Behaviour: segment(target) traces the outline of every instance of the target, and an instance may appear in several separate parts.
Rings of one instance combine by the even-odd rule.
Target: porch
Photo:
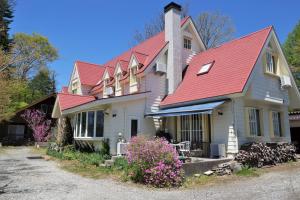
[[[164,109],[147,115],[152,117],[158,131],[158,136],[162,136],[167,138],[172,144],[189,143],[188,149],[190,157],[200,157],[207,158],[222,157],[226,157],[225,152],[225,144],[222,155],[218,154],[218,155],[210,153],[215,151],[211,149],[212,143],[212,114],[213,110],[224,103],[226,101],[219,101],[210,103],[166,109]]]

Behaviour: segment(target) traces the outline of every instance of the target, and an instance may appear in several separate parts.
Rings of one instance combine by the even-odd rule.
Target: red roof
[[[74,107],[75,107],[82,104],[90,102],[95,100],[95,97],[93,96],[88,96],[80,95],[70,94],[58,93],[57,97],[58,97],[59,106],[61,111]]]
[[[183,80],[173,94],[167,96],[161,103],[162,106],[203,99],[232,94],[242,92],[253,69],[264,44],[272,28],[273,27],[269,27],[235,40],[231,41],[220,46],[200,53],[194,56],[190,63]],[[196,75],[202,65],[215,61],[209,72],[201,75]]]
[[[100,65],[94,64],[89,63],[80,61],[76,61],[75,65],[76,64],[81,84],[86,85],[92,86],[96,85],[99,80],[99,77],[103,77],[102,76],[105,70],[105,68]]]

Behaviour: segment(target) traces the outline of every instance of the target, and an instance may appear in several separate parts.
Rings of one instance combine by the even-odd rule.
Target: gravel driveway
[[[95,180],[81,177],[64,171],[59,168],[55,162],[38,159],[29,159],[29,157],[38,156],[30,154],[30,148],[22,147],[9,148],[5,154],[0,154],[0,199],[6,200],[13,199],[23,200],[44,199],[50,200],[54,199],[57,200],[61,199],[65,200],[98,199],[102,200],[107,199],[123,200],[128,199],[132,200],[137,199],[170,199],[174,200],[178,199],[182,200],[195,199],[216,199],[220,200],[233,199],[251,200],[266,199],[287,199],[291,200],[296,199],[300,199],[300,168],[289,170],[279,171],[267,173],[257,178],[252,178],[234,181],[229,183],[223,183],[212,186],[205,186],[200,189],[184,190],[162,190],[148,189],[126,185],[125,183],[119,183],[112,180],[102,179],[104,180]]]

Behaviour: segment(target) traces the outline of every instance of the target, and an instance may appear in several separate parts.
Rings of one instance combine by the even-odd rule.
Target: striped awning
[[[185,106],[167,109],[160,110],[156,112],[148,113],[147,112],[146,116],[166,116],[164,117],[173,116],[179,116],[197,114],[211,114],[213,109],[223,104],[226,101],[216,101],[218,102],[213,102],[202,104],[195,105],[189,106]]]

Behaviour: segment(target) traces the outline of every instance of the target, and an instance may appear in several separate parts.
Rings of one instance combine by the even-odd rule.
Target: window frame
[[[136,65],[132,66],[130,68],[130,86],[133,86],[137,84],[137,74],[138,66]],[[134,71],[136,72],[133,72]]]
[[[118,91],[122,89],[120,81],[121,79],[122,73],[117,73],[115,76],[115,85],[116,91]]]
[[[270,123],[271,135],[273,137],[284,137],[283,130],[282,116],[282,112],[275,110],[271,110],[270,113],[270,121],[271,125]],[[273,114],[277,114],[277,118],[276,120],[278,124],[277,123],[277,127],[276,124],[274,123],[275,121],[274,117],[275,115]],[[274,129],[276,128],[277,130]],[[280,132],[277,132],[278,131]]]
[[[75,114],[74,134],[74,139],[103,139],[104,135],[104,126],[105,114],[103,110],[86,110],[88,111],[79,112]],[[96,124],[98,120],[97,119],[97,112],[101,112],[103,113],[102,126],[102,136],[98,137],[96,133],[97,129],[97,125]],[[89,136],[88,130],[89,128],[89,113],[92,113],[90,112],[94,113],[93,122],[93,131],[92,136]],[[85,123],[85,127],[83,127],[82,126],[83,123],[82,118],[84,112],[86,116]],[[82,132],[83,128],[84,128],[84,134],[82,134]]]
[[[276,56],[274,52],[273,53],[271,49],[267,49],[267,51],[265,53],[265,71],[267,74],[276,75],[277,75],[277,68],[278,70]]]
[[[185,37],[184,36],[183,45],[184,49],[191,50],[192,48],[192,39]]]
[[[245,114],[246,122],[246,127],[247,135],[251,137],[261,137],[263,136],[262,121],[263,114],[263,110],[255,107],[246,107],[246,116]],[[252,114],[252,116],[249,115]],[[254,119],[251,119],[252,118]]]

